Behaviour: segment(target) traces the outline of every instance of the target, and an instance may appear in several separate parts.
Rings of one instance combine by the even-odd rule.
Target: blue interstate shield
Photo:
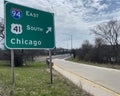
[[[22,13],[21,9],[15,8],[11,8],[10,11],[11,16],[15,19],[20,19],[22,17]]]

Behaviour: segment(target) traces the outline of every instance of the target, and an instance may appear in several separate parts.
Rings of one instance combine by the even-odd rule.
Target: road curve
[[[54,67],[57,68],[59,67],[59,70],[60,68],[64,70],[61,70],[62,71],[67,70],[65,71],[70,73],[70,75],[74,75],[75,77],[75,75],[82,78],[81,80],[86,81],[88,83],[87,87],[89,84],[90,82],[94,88],[94,86],[96,86],[105,91],[108,92],[108,95],[101,93],[98,94],[100,95],[95,95],[99,93],[96,93],[93,95],[98,96],[120,96],[120,71],[118,70],[108,68],[104,68],[88,65],[87,65],[80,63],[76,63],[68,61],[66,61],[62,59],[54,59],[53,61],[55,65]],[[92,90],[91,90],[90,91],[94,91]],[[91,93],[93,92],[89,92]],[[56,66],[58,67],[55,67]],[[83,80],[84,79],[86,80]]]

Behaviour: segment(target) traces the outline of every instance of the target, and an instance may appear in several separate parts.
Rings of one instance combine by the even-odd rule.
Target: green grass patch
[[[100,67],[111,68],[115,69],[119,69],[120,71],[120,65],[116,64],[111,64],[105,63],[107,64],[103,63],[96,63],[90,62],[79,60],[75,58],[75,59],[71,57],[71,58],[66,59],[66,60],[79,63],[83,64],[92,65]]]
[[[8,60],[9,61],[4,60],[0,60],[0,67],[5,66],[10,66],[10,61]]]
[[[53,84],[49,84],[50,80],[50,75],[48,70],[49,70],[47,65],[43,63],[37,62],[27,62],[25,67],[19,67],[15,68],[15,91],[14,96],[92,96],[81,89],[77,87],[68,80],[64,78],[64,77],[57,73],[58,72],[53,71]],[[11,85],[11,70],[9,66],[0,66],[0,84],[0,90],[1,92],[2,87],[5,94],[9,93],[9,90],[10,92],[12,86]],[[7,95],[2,95],[5,96],[9,96]],[[6,86],[8,87],[3,87]]]

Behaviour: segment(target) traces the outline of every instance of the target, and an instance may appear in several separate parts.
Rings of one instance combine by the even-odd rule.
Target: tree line
[[[94,45],[90,44],[88,40],[84,41],[81,47],[82,48],[76,49],[73,50],[74,58],[76,58],[80,60],[91,61],[91,62],[104,63],[110,63],[114,64],[112,63],[119,64],[120,62],[120,41],[119,43],[120,37],[120,21],[116,20],[110,20],[110,21],[102,23],[94,27],[91,31],[95,36],[95,43]]]

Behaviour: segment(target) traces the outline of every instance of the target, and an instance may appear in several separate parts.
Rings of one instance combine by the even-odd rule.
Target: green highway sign
[[[9,49],[36,49],[43,48],[41,49],[48,48],[54,48],[55,46],[55,41],[54,24],[54,14],[52,13],[47,12],[35,9],[20,5],[9,2],[6,1],[5,4],[5,46]]]

